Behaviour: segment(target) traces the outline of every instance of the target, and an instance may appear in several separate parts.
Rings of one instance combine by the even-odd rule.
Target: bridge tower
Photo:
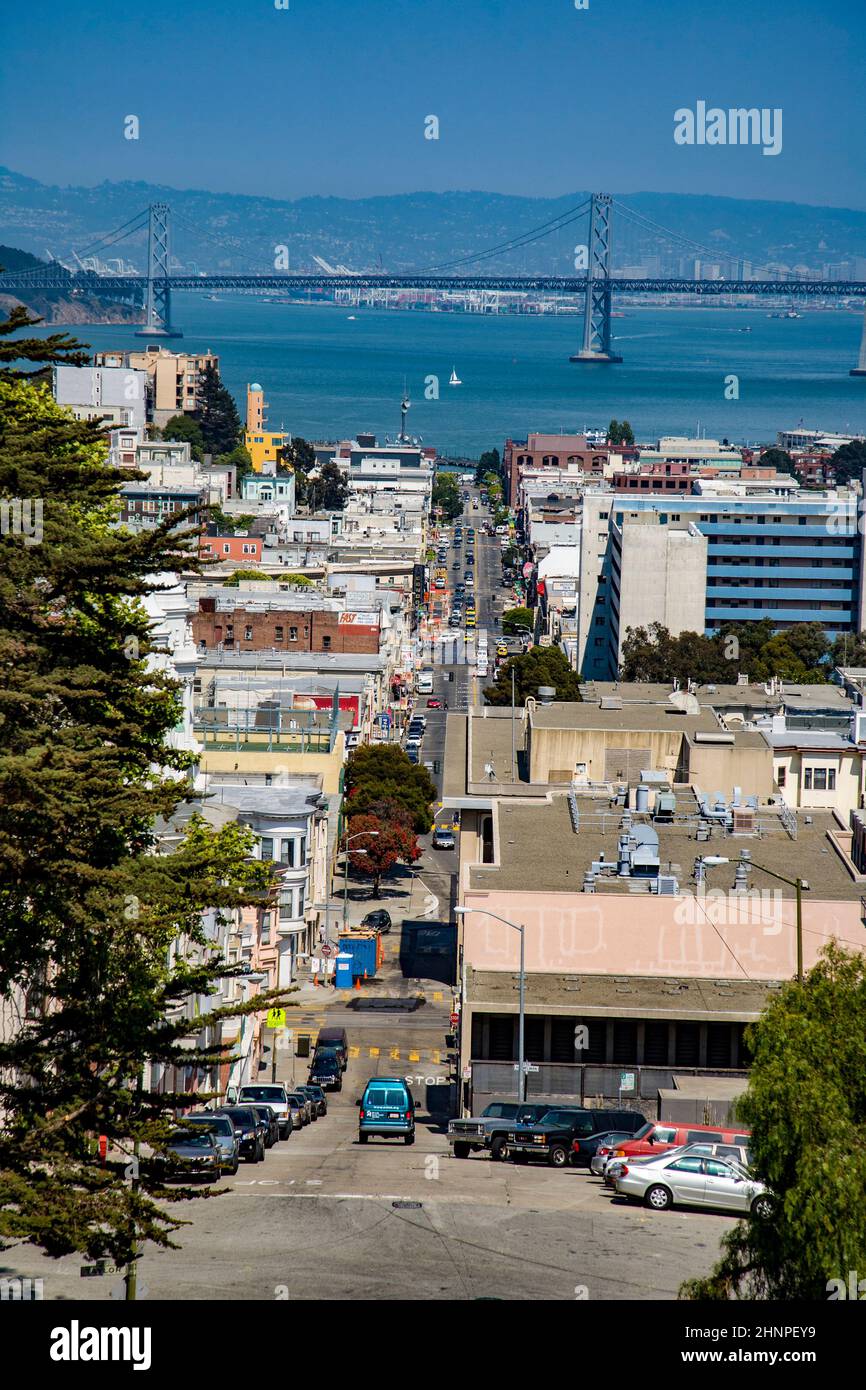
[[[591,202],[583,345],[580,352],[569,357],[571,362],[584,363],[619,363],[623,358],[611,352],[611,303],[610,270],[612,208],[612,196],[604,194],[593,194]]]
[[[853,377],[866,377],[866,306],[864,306],[864,320],[858,362],[858,366],[850,370],[849,375]]]
[[[181,331],[173,327],[171,319],[170,262],[170,208],[168,204],[155,203],[149,209],[147,288],[146,295],[146,318],[144,327],[136,332],[135,336],[152,339],[179,338],[183,336]]]

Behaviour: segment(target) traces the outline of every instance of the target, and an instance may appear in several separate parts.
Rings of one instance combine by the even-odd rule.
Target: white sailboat
[[[449,386],[458,386],[463,384],[461,380],[456,374],[456,370],[453,366],[449,382]]]

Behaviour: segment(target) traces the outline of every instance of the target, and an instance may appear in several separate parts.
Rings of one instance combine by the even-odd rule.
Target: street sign
[[[379,717],[380,726],[384,729],[390,729],[391,723],[390,715],[386,713],[382,713]]]
[[[453,1011],[450,1016],[450,1024],[452,1028],[456,1028],[459,1024],[459,1014]]]
[[[321,952],[323,956],[327,958],[331,953],[332,948],[329,944],[324,944],[321,948]]]
[[[286,1021],[286,1011],[282,1008],[270,1008],[267,1014],[266,1021],[267,1026],[272,1029],[281,1029],[285,1027]]]
[[[538,1065],[532,1064],[524,1061],[523,1067],[524,1073],[538,1073],[540,1069]],[[512,1069],[516,1072],[519,1068],[519,1063],[514,1063]]]
[[[622,1072],[620,1076],[620,1084],[619,1088],[621,1092],[627,1092],[634,1091],[635,1087],[635,1073],[631,1072]]]

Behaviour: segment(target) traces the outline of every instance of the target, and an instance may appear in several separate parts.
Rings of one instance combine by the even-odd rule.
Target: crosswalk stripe
[[[414,1051],[410,1051],[408,1059],[411,1062],[416,1062],[420,1061],[420,1053]]]
[[[389,1055],[392,1060],[400,1060],[400,1049],[396,1047],[391,1047]]]
[[[378,1058],[380,1054],[380,1047],[369,1047],[369,1058]]]

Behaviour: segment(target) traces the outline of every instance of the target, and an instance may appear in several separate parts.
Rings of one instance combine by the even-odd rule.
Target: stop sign
[[[450,1024],[452,1028],[456,1028],[459,1023],[459,1014],[455,1013],[451,1013],[450,1018]]]

